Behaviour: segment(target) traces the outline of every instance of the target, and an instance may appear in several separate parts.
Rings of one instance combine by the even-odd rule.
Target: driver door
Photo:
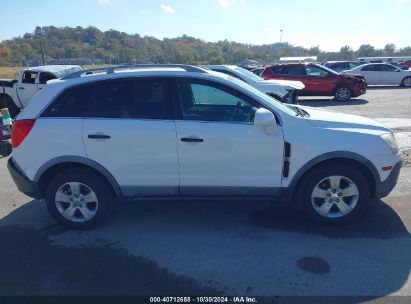
[[[253,125],[254,112],[261,107],[256,101],[227,86],[208,81],[193,79],[177,80],[178,102],[177,106],[179,114],[176,123],[179,156],[180,178],[180,194],[185,195],[199,195],[234,196],[238,195],[261,196],[276,196],[280,190],[282,177],[283,153],[283,136],[280,126],[276,135],[267,135],[264,129]]]

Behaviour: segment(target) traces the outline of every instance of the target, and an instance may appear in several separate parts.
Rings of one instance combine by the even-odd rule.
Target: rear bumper
[[[403,164],[403,163],[402,159],[401,161],[397,163],[391,171],[390,175],[388,176],[384,182],[379,183],[379,185],[377,185],[376,192],[376,198],[382,198],[388,196],[392,190],[393,190],[397,183],[400,173],[401,168]]]
[[[25,194],[30,197],[37,199],[41,199],[42,197],[41,192],[40,194],[39,186],[37,182],[30,181],[23,173],[21,173],[14,163],[12,158],[9,158],[7,165],[10,174],[19,191]]]

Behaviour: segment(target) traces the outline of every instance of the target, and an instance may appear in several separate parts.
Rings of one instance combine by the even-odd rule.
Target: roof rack
[[[206,73],[206,70],[202,68],[190,65],[176,64],[138,64],[134,65],[124,65],[104,67],[91,69],[75,72],[66,76],[62,78],[63,80],[77,78],[81,77],[83,75],[90,75],[94,74],[98,72],[106,72],[106,74],[113,74],[117,70],[134,69],[157,68],[180,68],[188,72],[193,72]]]

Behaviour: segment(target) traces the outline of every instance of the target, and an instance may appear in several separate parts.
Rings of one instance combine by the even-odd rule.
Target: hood
[[[345,114],[328,110],[321,110],[316,108],[300,106],[300,108],[304,109],[310,116],[308,120],[310,124],[316,127],[320,127],[332,129],[332,128],[347,129],[364,129],[376,131],[373,133],[383,133],[392,132],[391,130],[379,122],[369,118],[357,115]]]
[[[305,88],[305,86],[301,81],[283,80],[276,80],[272,79],[270,80],[263,80],[258,82],[259,84],[266,85],[272,84],[286,86],[290,87],[294,89],[301,90]]]
[[[342,71],[339,75],[347,79],[360,81],[361,82],[365,82],[365,78],[364,76],[360,74],[356,74],[355,71],[347,70],[349,71]]]

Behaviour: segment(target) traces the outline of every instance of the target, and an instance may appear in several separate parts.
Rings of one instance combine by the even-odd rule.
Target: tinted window
[[[165,118],[165,107],[167,95],[166,92],[166,85],[164,80],[146,79],[127,79],[123,80],[119,80],[105,81],[97,84],[93,110],[91,116],[111,118],[129,118],[158,119]]]
[[[178,82],[178,91],[180,94],[180,106],[182,118],[188,120],[213,121],[252,123],[257,108],[255,103],[250,99],[231,89],[221,85],[207,82],[182,80]]]
[[[292,75],[306,75],[305,67],[304,67],[300,65],[292,65],[288,66],[281,66],[273,67],[273,71],[275,74]]]
[[[380,65],[380,70],[382,71],[393,72],[397,70],[397,68],[393,66],[389,65]]]
[[[50,80],[58,78],[54,75],[50,73],[44,73],[44,72],[40,74],[40,84],[45,84]]]
[[[37,77],[37,72],[33,72],[27,71],[23,73],[22,83],[34,84],[35,83],[36,75]]]
[[[347,65],[346,63],[333,63],[329,64],[326,64],[325,66],[332,69],[344,69],[348,66]]]
[[[85,86],[80,86],[72,88],[62,93],[42,115],[44,117],[82,117],[86,116],[85,111],[90,100],[92,96],[93,90],[93,85],[87,85]]]

